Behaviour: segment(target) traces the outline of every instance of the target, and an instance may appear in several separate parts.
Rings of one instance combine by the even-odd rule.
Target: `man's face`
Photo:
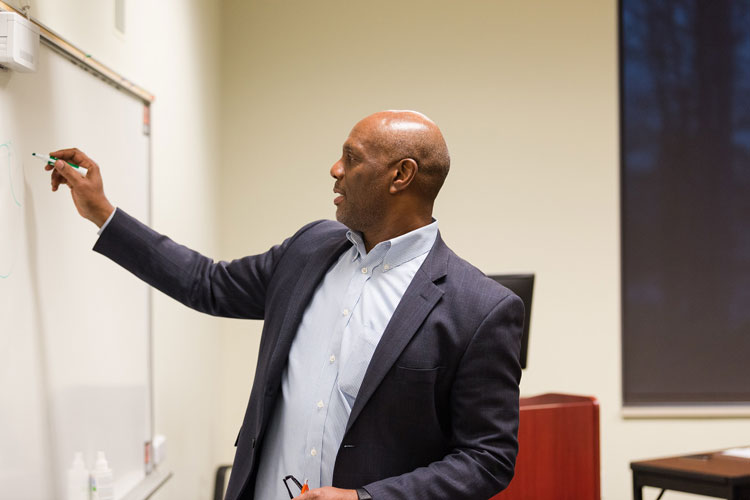
[[[336,219],[351,229],[364,233],[373,227],[384,218],[388,196],[388,166],[385,162],[384,155],[378,149],[372,139],[378,125],[371,120],[365,119],[354,127],[343,146],[342,156],[331,168],[330,174],[336,179],[333,191],[339,195],[333,200],[337,208]]]

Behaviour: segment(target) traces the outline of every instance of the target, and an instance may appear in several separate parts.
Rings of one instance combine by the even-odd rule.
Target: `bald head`
[[[401,235],[430,223],[435,199],[448,173],[450,160],[445,142],[436,124],[422,114],[411,111],[383,111],[367,117],[355,125],[343,145],[341,158],[334,163],[329,173],[336,179],[333,190],[337,195],[334,199],[337,220],[351,229],[362,233],[368,251],[377,243]]]
[[[416,111],[392,110],[375,113],[367,117],[358,123],[355,128],[363,129],[365,141],[369,147],[380,154],[383,163],[389,165],[405,159],[413,159],[419,168],[414,181],[414,187],[422,195],[430,200],[434,200],[443,184],[450,168],[450,159],[448,150],[442,134],[436,124],[425,115]]]

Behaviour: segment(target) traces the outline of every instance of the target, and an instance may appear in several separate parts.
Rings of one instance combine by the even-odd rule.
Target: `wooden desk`
[[[642,487],[647,486],[733,500],[750,500],[750,459],[722,455],[721,451],[635,462],[630,463],[633,474],[633,500],[642,500]]]

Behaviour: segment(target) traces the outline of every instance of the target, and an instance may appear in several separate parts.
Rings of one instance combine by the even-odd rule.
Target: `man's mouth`
[[[339,205],[343,200],[344,199],[344,195],[343,191],[336,187],[334,187],[333,191],[340,196],[336,196],[333,201],[335,205]]]

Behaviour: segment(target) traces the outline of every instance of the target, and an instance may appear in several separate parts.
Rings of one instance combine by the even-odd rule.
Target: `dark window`
[[[750,401],[750,0],[620,0],[622,291],[623,321],[623,392],[625,405],[676,403],[733,403]]]

